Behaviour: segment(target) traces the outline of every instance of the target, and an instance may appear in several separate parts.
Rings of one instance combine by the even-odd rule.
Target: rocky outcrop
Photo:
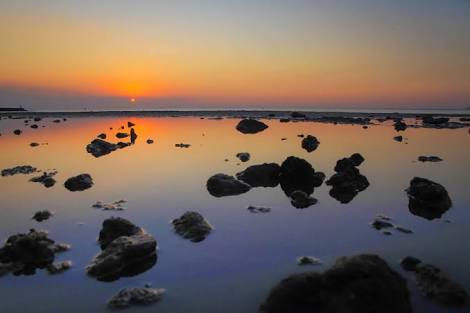
[[[123,277],[134,276],[148,270],[156,263],[157,257],[156,251],[157,243],[155,239],[141,228],[127,220],[122,218],[109,218],[104,221],[102,229],[100,232],[98,241],[102,250],[92,261],[87,267],[87,273],[101,281],[113,281]]]
[[[65,181],[64,185],[66,189],[73,192],[78,191],[82,191],[88,189],[92,187],[93,183],[92,177],[88,174],[81,174],[70,178]]]
[[[210,194],[215,197],[219,197],[237,195],[242,194],[250,190],[251,186],[246,183],[228,175],[219,173],[214,175],[209,178],[206,184],[207,189]]]
[[[266,313],[286,313],[323,312],[340,313],[344,312],[353,313],[411,313],[412,309],[410,301],[410,295],[405,280],[396,272],[390,268],[386,262],[376,255],[360,255],[352,257],[340,257],[331,268],[323,273],[312,272],[293,275],[283,280],[272,289],[266,300],[260,307],[260,311]]]
[[[159,288],[139,287],[134,288],[125,288],[121,290],[108,301],[108,307],[112,309],[119,309],[128,307],[134,305],[148,305],[160,301],[162,297],[165,292],[165,289]]]
[[[236,178],[246,183],[252,187],[276,187],[279,183],[279,177],[281,168],[278,164],[274,163],[263,163],[265,164],[254,165],[247,168],[243,171],[236,174]]]
[[[180,235],[180,236],[193,242],[199,242],[204,240],[209,234],[213,228],[209,223],[200,213],[193,211],[188,211],[180,217],[176,219],[172,220],[171,224],[172,223],[176,233]]]
[[[452,206],[452,202],[446,189],[440,184],[424,178],[415,177],[410,181],[410,185],[406,190],[409,200],[409,209],[412,214],[431,220],[441,217]]]
[[[252,119],[243,119],[237,124],[236,129],[240,132],[244,134],[253,134],[258,133],[268,128],[268,126],[262,122]]]
[[[311,135],[307,135],[302,141],[301,144],[302,148],[308,152],[312,152],[312,151],[316,150],[320,143],[317,138]]]

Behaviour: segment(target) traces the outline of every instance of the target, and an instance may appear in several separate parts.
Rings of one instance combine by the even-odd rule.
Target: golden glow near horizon
[[[307,4],[302,1],[268,6],[259,1],[236,5],[223,1],[217,4],[205,1],[183,5],[159,4],[148,2],[132,5],[133,1],[108,2],[93,5],[89,8],[73,0],[60,4],[53,2],[41,5],[33,1],[20,0],[18,5],[5,3],[0,4],[0,86],[33,87],[73,91],[87,94],[126,97],[180,97],[202,101],[236,103],[319,103],[344,104],[362,102],[372,105],[379,102],[398,103],[419,103],[430,101],[445,103],[463,103],[470,100],[470,42],[467,37],[470,26],[470,5],[463,3],[446,6],[435,1],[412,1],[403,10],[380,3],[369,10],[337,5],[326,5],[320,1]],[[419,16],[421,6],[428,6],[429,12]]]

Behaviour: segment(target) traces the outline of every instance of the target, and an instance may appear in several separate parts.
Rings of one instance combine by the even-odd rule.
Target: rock
[[[104,133],[100,133],[102,134],[97,135],[97,138],[102,139],[103,139],[103,140],[107,138],[107,135]]]
[[[52,121],[55,123],[59,123],[62,121],[59,119],[57,119]]]
[[[395,229],[400,232],[407,234],[412,234],[413,232],[413,231],[407,228],[400,226],[395,226]]]
[[[65,261],[53,263],[51,264],[46,268],[49,273],[49,274],[53,275],[64,272],[65,271],[69,269],[72,265],[72,261],[68,260],[69,261]]]
[[[34,275],[37,269],[42,269],[47,268],[53,264],[55,257],[55,253],[62,252],[69,248],[69,246],[64,244],[56,244],[55,241],[49,238],[46,232],[42,231],[38,231],[31,229],[29,233],[26,234],[22,233],[10,236],[7,240],[5,244],[0,250],[0,271],[4,274],[9,271],[11,271],[16,275]]]
[[[321,260],[315,257],[309,256],[302,256],[298,258],[297,259],[297,264],[302,266],[305,265],[321,265],[323,264]]]
[[[134,144],[138,136],[137,135],[135,132],[134,128],[131,128],[130,131],[130,139],[132,144]]]
[[[290,122],[290,119],[288,118],[282,118],[278,121],[280,121],[280,123],[285,123]]]
[[[439,162],[443,161],[440,157],[436,156],[419,156],[418,159],[418,161],[423,162]]]
[[[193,211],[186,212],[179,218],[172,220],[171,224],[172,223],[176,233],[183,237],[183,238],[188,239],[193,242],[199,242],[204,240],[209,234],[213,228],[208,222],[200,213]]]
[[[130,135],[127,133],[121,132],[117,132],[115,136],[120,139],[129,137]]]
[[[422,118],[423,124],[427,124],[436,125],[444,124],[449,122],[449,118],[435,118],[431,116],[426,116]]]
[[[35,142],[34,142],[30,143],[31,148],[32,147],[36,147],[39,146],[39,143]]]
[[[448,277],[437,267],[429,264],[418,263],[415,268],[416,281],[418,288],[424,296],[440,304],[451,307],[466,307],[469,303],[469,296],[465,288],[456,282],[453,281]]]
[[[399,120],[394,123],[394,127],[396,131],[402,131],[406,130],[407,126],[403,121]]]
[[[92,261],[87,267],[87,273],[101,281],[113,281],[123,277],[134,276],[146,271],[155,265],[157,258],[156,251],[157,243],[155,239],[141,228],[127,220],[122,218],[109,218],[104,221],[98,240],[102,250]]]
[[[48,210],[37,211],[33,216],[32,219],[36,220],[37,222],[41,222],[48,219],[53,216],[54,213]]]
[[[43,120],[41,119],[43,118],[35,117],[34,120],[36,122]]]
[[[151,139],[147,139],[146,143],[147,141],[147,144],[153,144],[154,142],[155,141]]]
[[[148,305],[159,301],[162,297],[165,292],[165,289],[142,287],[138,288],[125,288],[121,290],[108,301],[108,307],[112,309],[117,309],[124,308],[128,307],[132,305]]]
[[[250,159],[250,154],[247,152],[239,152],[241,153],[237,153],[236,156],[240,161],[245,162],[249,161]]]
[[[269,213],[271,210],[271,208],[266,207],[250,206],[246,209],[252,213]]]
[[[19,135],[23,132],[19,129],[16,129],[12,132],[16,135]]]
[[[385,228],[391,228],[395,226],[392,223],[378,219],[375,219],[374,221],[369,224],[374,228],[378,230],[381,230]]]
[[[420,259],[411,256],[407,256],[400,261],[400,264],[403,269],[407,271],[415,271],[417,266],[421,263],[422,263]]]
[[[54,171],[50,172],[42,172],[44,173],[40,176],[37,176],[30,179],[31,182],[38,182],[42,184],[47,188],[49,188],[55,185],[56,181],[53,177],[57,174],[57,171]]]
[[[364,159],[362,155],[358,153],[355,153],[348,158],[344,158],[337,161],[335,168],[334,167],[335,172],[344,172],[353,168],[361,165],[365,159]]]
[[[402,142],[403,140],[403,136],[399,135],[401,136],[397,136],[393,137],[394,140],[398,142]]]
[[[175,147],[184,148],[189,148],[190,146],[190,144],[178,143],[180,144],[175,144]]]
[[[292,118],[301,119],[307,118],[306,117],[306,115],[305,114],[300,112],[294,112],[296,111],[292,112],[290,113],[292,114],[290,114]]]
[[[252,119],[243,119],[237,124],[236,129],[240,132],[244,134],[254,134],[262,131],[269,127],[268,126],[262,122]]]
[[[411,313],[412,309],[410,301],[410,295],[404,279],[396,272],[390,268],[386,262],[376,255],[360,255],[352,257],[340,257],[331,268],[323,273],[311,272],[293,275],[283,280],[272,289],[265,302],[260,306],[260,311],[266,313],[295,313],[316,312],[341,313],[345,312],[352,313]]]
[[[3,169],[1,173],[1,176],[12,176],[18,174],[30,174],[36,172],[37,170],[36,168],[28,165],[24,165],[22,166],[15,166],[17,167]]]
[[[38,127],[38,125],[36,124],[32,124],[30,127],[30,128],[35,129],[39,128]]]
[[[317,139],[316,137],[309,135],[303,139],[301,144],[302,148],[308,152],[311,152],[317,149],[317,148],[320,143]]]
[[[130,128],[136,125],[136,124],[129,121],[127,123],[127,127]]]
[[[127,209],[122,205],[128,202],[125,200],[119,200],[111,203],[105,203],[101,201],[98,201],[93,204],[92,207],[95,208],[101,209],[106,211],[108,210],[121,211]]]
[[[409,186],[406,190],[409,200],[409,209],[412,214],[431,220],[441,217],[452,206],[452,202],[446,190],[442,185],[427,179],[418,177],[414,177],[411,181]]]
[[[252,187],[246,183],[236,179],[232,176],[227,175],[219,173],[214,175],[208,179],[206,186],[208,191],[212,196],[217,197],[229,196],[242,194],[248,192]]]
[[[280,166],[275,163],[263,163],[265,164],[254,165],[247,168],[243,171],[236,174],[236,178],[246,183],[252,187],[274,187],[279,184]]]
[[[91,154],[95,157],[100,157],[104,155],[108,154],[116,150],[121,147],[116,144],[111,143],[101,139],[94,139],[91,143],[86,146],[86,148],[87,152]]]
[[[300,190],[309,195],[312,194],[315,187],[319,187],[323,182],[324,174],[320,172],[316,172],[309,162],[303,159],[292,156],[290,156],[281,164],[280,181],[281,187],[287,196],[290,196],[293,191]]]
[[[81,174],[70,178],[65,181],[64,185],[68,190],[73,192],[76,191],[82,191],[88,189],[92,187],[93,183],[92,177],[88,174]]]
[[[303,191],[299,190],[295,190],[297,191],[292,192],[290,196],[291,198],[291,203],[294,207],[299,208],[306,208],[317,203],[319,201],[318,200],[310,196]]]

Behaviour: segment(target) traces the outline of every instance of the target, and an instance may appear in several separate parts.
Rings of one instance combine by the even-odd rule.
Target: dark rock
[[[134,144],[138,136],[137,135],[135,132],[134,128],[131,128],[130,131],[130,139],[132,144]]]
[[[236,174],[236,178],[246,183],[252,187],[274,187],[279,184],[280,166],[275,163],[265,163],[263,164],[250,166],[243,171]]]
[[[262,122],[252,119],[243,119],[237,124],[236,129],[240,132],[246,134],[254,134],[262,131],[269,127],[268,126]]]
[[[360,255],[352,257],[340,257],[331,268],[323,273],[312,272],[293,275],[283,280],[272,289],[267,299],[261,306],[260,311],[266,313],[299,313],[314,312],[337,313],[399,313],[411,313],[412,309],[410,301],[410,296],[405,280],[388,266],[386,262],[376,255]]]
[[[400,261],[400,264],[403,269],[407,271],[415,271],[417,266],[423,262],[419,259],[411,256],[407,256]]]
[[[39,146],[39,143],[35,142],[34,142],[30,143],[31,148],[32,147],[36,147]]]
[[[12,132],[16,135],[19,135],[23,132],[19,129],[16,129]]]
[[[54,171],[50,172],[42,172],[44,173],[40,176],[37,176],[30,179],[31,182],[37,182],[42,184],[47,188],[49,188],[55,185],[56,181],[53,177],[57,174],[57,171]]]
[[[59,119],[57,119],[52,121],[55,123],[59,123],[62,121]]]
[[[391,228],[395,226],[391,223],[383,220],[377,219],[374,220],[374,221],[369,224],[374,228],[378,230],[381,230],[387,228]]]
[[[294,207],[299,208],[306,208],[317,203],[319,201],[318,200],[310,196],[303,191],[299,190],[295,190],[297,191],[292,192],[290,196],[291,198],[291,203]]]
[[[269,213],[271,210],[271,208],[266,207],[250,206],[246,209],[252,213]]]
[[[34,120],[36,122],[43,120],[41,119],[43,118],[35,117]]]
[[[402,131],[406,130],[407,126],[403,121],[399,120],[394,123],[394,127],[396,131]]]
[[[424,178],[415,177],[411,180],[410,185],[406,190],[409,198],[409,209],[412,214],[431,220],[441,217],[452,206],[452,202],[445,188],[440,184]]]
[[[120,139],[129,137],[130,135],[128,133],[118,132],[115,136]]]
[[[398,142],[402,142],[403,140],[403,136],[399,135],[401,136],[397,136],[393,137],[394,140]]]
[[[288,118],[282,118],[279,120],[281,123],[285,123],[290,122],[290,119]]]
[[[48,210],[37,211],[33,216],[32,219],[36,220],[37,222],[41,222],[48,219],[52,216],[53,216],[53,212],[52,212]]]
[[[130,128],[136,125],[136,124],[129,121],[127,123],[127,127]]]
[[[24,165],[22,166],[15,166],[17,167],[3,169],[1,173],[1,176],[12,176],[18,174],[30,174],[36,172],[37,170],[36,168],[28,165]]]
[[[418,159],[418,161],[423,162],[439,162],[443,161],[440,157],[436,156],[419,156]]]
[[[317,149],[317,148],[320,143],[317,139],[316,137],[309,135],[303,139],[301,144],[302,148],[308,152],[311,152]]]
[[[87,152],[91,154],[95,157],[100,157],[104,155],[108,154],[116,150],[116,149],[120,148],[118,145],[111,143],[101,139],[94,139],[91,143],[86,146],[86,148]]]
[[[175,147],[184,148],[189,148],[190,146],[190,144],[178,143],[180,144],[175,144]]]
[[[30,128],[35,129],[39,128],[38,127],[38,125],[36,124],[32,124],[30,127]]]
[[[319,259],[315,257],[309,256],[302,256],[297,259],[297,264],[302,266],[305,265],[322,265],[322,261]]]
[[[154,142],[155,141],[151,139],[147,139],[146,143],[147,141],[147,144],[153,144]]]
[[[246,152],[239,152],[241,153],[237,153],[236,156],[240,161],[245,162],[249,161],[250,157],[250,154]]]
[[[316,174],[314,169],[309,162],[303,159],[292,156],[290,156],[283,162],[281,166],[280,181],[281,187],[287,196],[290,196],[293,191],[300,190],[304,192],[309,195],[313,193],[314,187],[319,187],[322,183],[324,178],[324,174],[320,172]]]
[[[88,189],[92,187],[93,183],[92,177],[88,174],[81,174],[70,178],[65,181],[64,185],[68,190],[73,192],[76,191],[82,191]]]
[[[206,186],[208,191],[211,195],[215,197],[219,197],[237,195],[245,193],[251,189],[251,186],[231,176],[224,174],[219,173],[214,175],[208,179]]]
[[[102,139],[106,139],[107,137],[108,136],[104,133],[100,133],[102,134],[97,135],[97,138]]]
[[[431,116],[426,116],[422,118],[423,123],[426,124],[437,125],[444,124],[449,122],[449,118],[442,118],[444,117],[439,118],[435,118]]]
[[[156,263],[157,257],[156,251],[157,243],[155,239],[141,228],[127,220],[122,218],[108,218],[103,223],[103,227],[100,233],[98,241],[102,250],[92,261],[87,267],[87,273],[101,281],[113,281],[123,277],[128,277],[137,275],[148,270]]]
[[[290,114],[292,118],[301,119],[306,118],[306,115],[305,114],[300,112],[294,112],[296,111],[292,112],[290,113],[292,114]]]
[[[148,305],[160,301],[162,297],[165,292],[165,289],[143,287],[137,288],[125,288],[121,290],[108,301],[108,307],[112,309],[119,309],[128,307],[132,305]]]
[[[172,220],[172,223],[176,233],[183,237],[183,238],[188,239],[193,242],[199,242],[204,240],[209,234],[213,228],[208,222],[200,213],[193,211],[186,212],[179,218]]]

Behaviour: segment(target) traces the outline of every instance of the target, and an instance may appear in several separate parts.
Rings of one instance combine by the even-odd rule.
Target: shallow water
[[[235,130],[238,119],[211,120],[195,118],[132,117],[69,118],[66,122],[52,123],[52,118],[36,123],[47,127],[34,130],[24,126],[23,120],[0,120],[1,146],[0,169],[27,164],[43,170],[57,168],[57,184],[50,189],[28,181],[32,174],[0,178],[0,240],[31,228],[48,229],[51,239],[72,244],[72,250],[58,255],[58,260],[73,260],[73,268],[54,277],[41,270],[34,276],[14,276],[10,274],[0,278],[0,312],[105,312],[107,299],[123,287],[143,286],[146,282],[168,290],[161,302],[148,307],[129,308],[128,312],[255,312],[273,285],[293,272],[327,269],[337,257],[359,253],[379,253],[394,268],[407,278],[415,312],[454,312],[426,300],[417,292],[412,276],[399,268],[398,261],[402,256],[413,255],[440,267],[469,290],[470,286],[470,253],[465,240],[470,234],[470,196],[468,184],[470,154],[468,129],[457,130],[409,128],[400,134],[407,138],[407,144],[391,140],[397,134],[389,124],[372,126],[368,130],[356,125],[337,125],[311,122],[281,123],[276,120],[265,120],[270,128],[256,135],[243,135]],[[336,160],[360,151],[366,160],[359,168],[372,184],[346,205],[329,196],[329,185],[316,188],[313,196],[319,200],[317,204],[302,210],[293,208],[281,188],[255,188],[243,195],[219,198],[212,197],[205,188],[206,180],[215,173],[235,174],[250,165],[269,162],[281,163],[287,156],[294,155],[308,160],[314,168],[331,177]],[[142,274],[106,283],[87,276],[84,268],[100,250],[96,242],[102,221],[111,216],[122,216],[144,228],[157,239],[159,248],[157,265]],[[430,221],[410,213],[405,189],[414,175],[428,178],[445,185],[453,201],[453,207],[440,218]],[[112,141],[117,128],[130,120],[136,124],[135,129],[139,137],[135,145],[98,158],[87,153],[85,147],[98,133],[106,132]],[[189,209],[200,211],[216,229],[204,242],[194,243],[176,236],[169,222]],[[394,232],[392,236],[386,236],[367,225],[378,214],[390,215],[395,222],[414,231],[411,235]],[[81,192],[70,192],[63,187],[64,180],[81,173],[90,173],[96,183],[91,189]],[[123,198],[128,200],[126,211],[103,211],[89,207],[98,200],[112,202]],[[301,149],[298,134],[312,134],[322,142],[316,151],[309,153]],[[316,267],[297,267],[296,258],[302,255],[313,255],[323,260],[325,265]],[[30,217],[39,209],[51,209],[56,215],[40,224]],[[445,161],[437,163],[423,163],[415,161],[419,155],[438,155]],[[254,214],[245,209],[250,205],[272,207],[268,214]],[[251,153],[251,161],[240,164],[235,154],[246,151]],[[190,149],[176,148],[175,143],[191,143]],[[25,130],[19,137],[11,133],[16,127]],[[29,142],[48,143],[32,149]],[[151,146],[145,143],[147,137],[156,140]]]

